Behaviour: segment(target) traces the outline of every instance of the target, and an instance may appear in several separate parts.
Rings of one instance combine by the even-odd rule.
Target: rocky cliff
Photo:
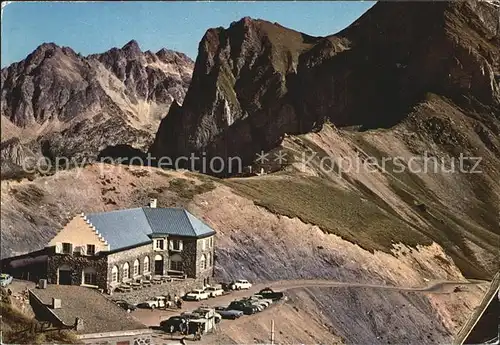
[[[172,102],[182,102],[191,78],[193,62],[184,54],[164,49],[157,52],[141,51],[136,41],[131,41],[120,49],[114,48],[106,52],[83,57],[67,47],[60,47],[52,43],[43,43],[24,60],[1,69],[2,149],[3,167],[19,162],[19,148],[32,153],[37,159],[43,156],[50,158],[61,157],[78,160],[95,158],[99,152],[109,146],[124,145],[144,150],[150,145],[161,119],[167,112]],[[12,141],[14,137],[17,149],[13,151]]]
[[[155,156],[188,156],[192,152],[205,151],[208,156],[239,156],[248,164],[255,158],[255,153],[275,147],[285,134],[307,133],[320,127],[327,120],[338,126],[357,126],[364,130],[375,128],[388,128],[400,122],[431,93],[447,98],[454,108],[463,109],[468,116],[481,123],[482,131],[489,137],[498,135],[498,122],[500,117],[499,8],[494,3],[454,2],[433,3],[378,3],[349,27],[334,35],[326,37],[313,37],[261,20],[246,18],[232,24],[228,29],[218,28],[207,31],[200,44],[192,82],[182,107],[174,105],[162,122],[151,150]]]
[[[163,119],[151,150],[154,156],[187,157],[193,152],[210,159],[214,157],[241,157],[243,165],[252,164],[253,172],[274,173],[269,181],[261,177],[238,180],[234,186],[258,204],[277,214],[297,217],[370,250],[390,251],[394,242],[416,245],[436,242],[443,246],[463,273],[471,277],[488,277],[495,271],[498,252],[493,243],[499,243],[498,216],[500,209],[500,7],[494,2],[440,2],[378,3],[345,30],[329,37],[313,37],[264,21],[244,18],[228,27],[208,30],[201,41],[192,81],[183,105],[173,104],[168,116]],[[232,160],[237,166],[226,164],[222,174],[238,171],[238,160]],[[259,162],[254,162],[261,151],[269,154]],[[374,213],[369,212],[368,201],[375,203]],[[352,204],[351,196],[362,202]],[[286,154],[285,159],[279,160],[280,154]]]

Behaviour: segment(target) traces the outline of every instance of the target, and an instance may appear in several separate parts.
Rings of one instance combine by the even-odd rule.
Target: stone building
[[[48,254],[47,269],[48,284],[79,285],[99,288],[111,292],[121,284],[150,278],[154,276],[181,276],[194,279],[200,284],[208,284],[213,275],[214,257],[214,230],[186,210],[177,208],[157,208],[154,200],[149,207],[137,208],[89,214],[82,214],[73,218],[49,243],[46,249]]]

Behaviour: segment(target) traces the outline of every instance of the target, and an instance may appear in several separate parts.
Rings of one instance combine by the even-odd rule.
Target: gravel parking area
[[[201,306],[207,306],[211,307],[220,306],[226,306],[232,302],[233,300],[251,296],[253,294],[261,290],[264,286],[257,285],[248,290],[244,290],[234,291],[222,296],[217,297],[202,301],[183,301],[182,309],[169,309],[165,310],[155,309],[145,309],[139,308],[130,313],[138,320],[148,326],[158,326],[161,321],[167,319],[172,316],[178,315],[183,312],[193,310]]]

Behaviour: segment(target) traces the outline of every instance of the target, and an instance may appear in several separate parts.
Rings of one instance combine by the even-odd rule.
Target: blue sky
[[[84,55],[102,52],[115,46],[120,47],[132,39],[137,40],[143,51],[148,50],[156,51],[164,47],[183,52],[196,59],[198,43],[208,28],[221,26],[226,27],[232,22],[246,16],[264,19],[313,35],[321,36],[335,33],[350,24],[375,3],[373,2],[325,2],[154,2],[13,2],[3,9],[2,18],[1,67],[23,59],[43,42],[53,42],[59,45],[67,46]]]

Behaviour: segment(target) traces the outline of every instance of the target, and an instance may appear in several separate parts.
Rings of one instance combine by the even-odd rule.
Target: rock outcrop
[[[131,41],[120,49],[114,48],[104,53],[84,57],[67,47],[60,47],[52,43],[43,43],[24,60],[1,69],[2,142],[18,137],[18,144],[35,153],[35,157],[65,157],[72,160],[95,159],[99,153],[108,146],[125,145],[145,151],[150,145],[161,119],[167,112],[172,102],[182,102],[191,78],[193,62],[184,54],[164,49],[157,52],[141,51],[136,41]],[[11,149],[4,151],[9,145],[2,145],[3,167],[19,162],[18,155],[10,156]]]
[[[307,133],[321,127],[326,120],[337,126],[357,126],[363,129],[388,128],[404,120],[415,106],[423,102],[430,92],[449,99],[454,105],[482,123],[488,136],[497,134],[500,109],[500,89],[498,84],[500,72],[499,8],[489,2],[440,2],[436,3],[378,3],[349,27],[334,35],[326,37],[313,37],[261,20],[246,18],[234,23],[227,29],[220,28],[208,30],[201,41],[192,81],[182,107],[174,106],[162,122],[151,150],[154,156],[188,156],[193,152],[222,157],[240,156],[247,164],[255,158],[255,153],[275,147],[286,133],[291,134]]]

